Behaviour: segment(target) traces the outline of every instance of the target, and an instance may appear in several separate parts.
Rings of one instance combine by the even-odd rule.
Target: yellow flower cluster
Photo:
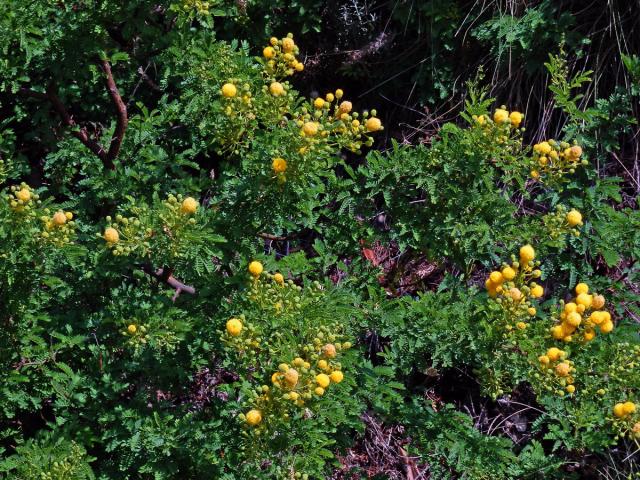
[[[271,38],[268,46],[263,49],[263,56],[265,60],[265,73],[268,78],[277,79],[292,75],[296,72],[300,72],[304,70],[304,66],[296,57],[299,53],[299,49],[293,39],[293,34],[289,33],[286,37],[279,39],[275,37]]]
[[[258,334],[254,325],[247,320],[244,314],[228,319],[225,325],[225,329],[221,334],[221,341],[226,345],[236,350],[240,355],[244,355],[248,357],[254,357],[261,349],[261,344],[263,340]]]
[[[211,12],[209,11],[210,7],[210,2],[201,0],[183,0],[183,4],[182,7],[184,11],[189,11],[196,10],[197,13],[201,15],[207,15]]]
[[[70,243],[74,233],[75,233],[75,224],[72,212],[58,210],[52,215],[50,215],[50,210],[46,209],[43,211],[44,215],[40,217],[40,219],[43,225],[43,229],[39,236],[46,242],[48,242],[60,247]]]
[[[30,186],[23,182],[18,186],[12,186],[6,198],[11,209],[15,212],[25,214],[33,214],[33,209],[41,203],[38,196]]]
[[[583,152],[581,147],[577,144],[571,145],[566,142],[558,142],[554,140],[547,140],[533,146],[533,157],[531,161],[531,169],[530,176],[536,180],[551,182],[561,182],[567,174],[573,174],[579,166],[588,164],[587,160],[580,160]]]
[[[558,395],[562,396],[566,393],[573,394],[576,390],[574,377],[575,373],[574,363],[567,359],[566,352],[555,347],[550,347],[545,354],[539,356],[538,359],[542,374],[536,374],[536,378],[540,380],[544,387],[549,391],[555,390]]]
[[[596,326],[604,334],[611,332],[614,327],[610,313],[602,309],[605,304],[605,298],[601,295],[595,295],[589,294],[589,286],[585,283],[579,283],[575,289],[576,297],[570,302],[564,304],[562,311],[554,316],[554,318],[558,324],[552,327],[550,331],[554,339],[569,342],[578,339],[584,342],[588,342],[594,339],[596,335]]]
[[[347,100],[343,100],[344,92],[339,89],[332,93],[328,93],[324,97],[318,97],[310,104],[302,108],[297,119],[297,125],[300,129],[300,134],[305,144],[299,152],[304,153],[317,147],[330,146],[338,146],[346,148],[354,152],[359,152],[363,145],[370,147],[373,143],[373,139],[370,134],[383,130],[382,122],[377,116],[376,110],[366,111],[360,113],[354,112],[352,103]]]
[[[344,379],[341,363],[337,359],[340,353],[352,347],[350,342],[338,342],[341,336],[332,332],[330,327],[320,328],[312,342],[303,346],[302,351],[291,362],[279,364],[277,370],[271,374],[269,384],[265,384],[259,387],[253,392],[250,404],[252,408],[245,414],[240,414],[239,419],[251,427],[258,427],[265,418],[276,417],[286,420],[290,418],[290,411],[294,408],[303,408],[310,402],[324,395],[331,384],[340,384]],[[255,433],[259,433],[263,430],[258,428]]]
[[[498,126],[506,126],[515,129],[519,128],[524,118],[523,114],[517,111],[509,112],[504,105],[495,110],[492,118],[484,115],[473,115],[472,118],[476,125],[483,127],[490,127],[492,123]]]
[[[572,209],[568,211],[566,207],[562,205],[557,205],[555,212],[547,214],[543,218],[546,233],[553,239],[558,239],[565,235],[570,234],[577,237],[580,236],[580,232],[579,227],[583,226],[583,219],[582,215],[578,210]]]
[[[128,324],[120,333],[127,338],[127,344],[133,347],[137,350],[146,345],[148,340],[147,337],[148,330],[148,326],[139,322],[134,321]]]
[[[148,225],[151,221],[150,215],[157,215],[162,225],[161,231],[174,240],[180,237],[181,232],[187,227],[196,224],[194,216],[200,207],[198,201],[192,197],[175,196],[170,194],[157,212],[152,212],[145,206],[137,206],[133,208],[134,215],[127,217],[119,214],[115,216],[115,222],[110,215],[106,217],[107,225],[103,233],[97,235],[102,237],[115,256],[125,256],[137,252],[146,255],[150,250],[151,246],[150,241],[154,234],[153,229]],[[177,243],[173,241],[168,253],[173,256],[179,255]]]
[[[519,261],[513,255],[511,264],[504,263],[501,270],[491,272],[485,283],[488,294],[498,303],[506,314],[506,323],[505,328],[508,332],[514,329],[525,330],[528,326],[527,319],[536,315],[536,310],[530,300],[541,298],[544,294],[544,288],[535,281],[541,276],[541,271],[536,268],[541,263],[535,261],[535,251],[531,245],[524,245],[519,252]]]
[[[620,436],[627,436],[632,439],[637,441],[640,437],[640,418],[637,414],[637,406],[634,402],[627,400],[628,401],[616,403],[612,408],[614,428],[618,431]]]
[[[106,243],[107,248],[111,249],[113,256],[126,256],[140,250],[144,253],[150,249],[149,239],[154,235],[151,229],[145,229],[142,225],[141,221],[135,216],[128,217],[118,214],[113,220],[111,216],[106,216],[107,226],[102,235],[96,234],[102,237]]]
[[[248,267],[249,275],[252,280],[251,286],[247,297],[266,311],[272,311],[277,315],[282,317],[287,316],[294,316],[302,307],[303,299],[301,295],[302,287],[297,285],[291,280],[286,281],[281,273],[272,274],[265,272],[262,264],[257,261],[252,261]],[[307,291],[307,298],[312,301],[322,294],[322,288],[319,282],[316,281],[311,284]]]

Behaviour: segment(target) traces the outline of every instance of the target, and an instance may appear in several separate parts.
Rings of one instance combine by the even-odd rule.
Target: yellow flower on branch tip
[[[331,358],[335,358],[337,354],[336,349],[336,347],[332,344],[327,344],[323,346],[322,351],[322,352],[326,357]]]
[[[15,195],[17,199],[25,203],[29,201],[31,198],[31,194],[30,190],[26,188],[22,188],[22,189],[18,191]]]
[[[514,111],[509,114],[509,119],[511,120],[511,124],[517,129],[520,125],[524,117],[523,117],[522,113],[515,111]]]
[[[223,96],[227,98],[231,98],[236,96],[237,92],[237,89],[235,85],[231,83],[227,83],[222,86],[222,87],[221,91]]]
[[[315,379],[317,384],[321,387],[326,389],[329,385],[331,381],[329,376],[323,373],[316,375]]]
[[[325,102],[323,98],[319,97],[315,99],[313,103],[314,107],[318,109],[322,109],[324,106]]]
[[[54,224],[58,226],[64,225],[67,221],[67,217],[63,211],[59,211],[54,214],[52,219]]]
[[[335,371],[330,374],[330,380],[335,383],[337,384],[341,382],[344,378],[344,376],[342,372],[338,370]]]
[[[295,43],[293,39],[287,37],[282,40],[282,46],[283,50],[285,53],[289,53],[293,51],[295,46]]]
[[[561,377],[565,377],[569,375],[570,371],[570,367],[571,368],[569,364],[565,362],[562,362],[557,365],[555,370],[556,370],[557,375]]]
[[[275,57],[276,55],[275,49],[273,47],[269,46],[263,49],[263,56],[268,59],[271,59]]]
[[[118,231],[114,228],[113,227],[109,227],[105,229],[103,236],[104,240],[111,244],[116,244],[119,240],[119,235]]]
[[[509,119],[509,114],[506,110],[502,109],[496,109],[493,117],[494,121],[498,124],[502,124],[508,121]]]
[[[248,269],[250,274],[255,277],[259,277],[260,275],[263,271],[263,265],[258,261],[253,261],[249,264]]]
[[[515,270],[513,268],[509,267],[505,267],[502,271],[502,277],[506,280],[512,280],[515,278],[516,274]]]
[[[572,209],[567,213],[566,218],[567,221],[569,225],[573,227],[573,226],[582,225],[582,216],[580,212],[574,209]]]
[[[601,295],[594,295],[592,301],[592,308],[596,309],[600,309],[604,307],[605,303],[605,298]]]
[[[188,197],[183,200],[183,201],[181,205],[181,212],[186,215],[188,215],[195,214],[197,210],[199,205],[197,200],[192,197]]]
[[[636,412],[636,406],[634,402],[628,401],[623,404],[623,409],[626,415]]]
[[[382,125],[381,120],[375,117],[370,117],[372,118],[367,119],[365,123],[365,126],[368,132],[374,132],[378,131],[382,129]]]
[[[531,261],[535,258],[535,251],[531,245],[528,244],[521,247],[519,253],[520,258],[521,262],[525,263],[525,264]]]
[[[282,285],[284,284],[284,278],[282,274],[280,273],[276,273],[273,277],[274,281],[279,284]]]
[[[613,413],[615,417],[621,418],[625,416],[626,416],[624,405],[623,403],[618,403],[614,405],[613,409]]]
[[[281,96],[284,94],[285,90],[283,85],[279,82],[272,82],[269,87],[269,90],[272,95],[277,96]]]
[[[547,350],[546,356],[552,361],[555,361],[559,359],[562,353],[562,351],[556,347],[552,347]]]
[[[127,328],[128,333],[129,333],[132,335],[136,333],[137,331],[137,326],[134,324],[130,324]]]
[[[287,167],[287,163],[285,159],[279,157],[272,160],[272,167],[275,173],[282,173],[286,171]]]
[[[536,287],[531,288],[530,292],[532,297],[537,298],[539,298],[543,296],[544,294],[544,289],[542,286],[538,285],[534,286]]]
[[[494,271],[490,273],[489,278],[491,282],[495,285],[501,284],[504,281],[503,276],[500,272],[496,271]]]
[[[302,130],[305,135],[308,136],[312,137],[316,135],[318,131],[318,124],[315,122],[305,122]]]
[[[544,141],[534,146],[534,151],[535,151],[540,154],[545,155],[549,154],[552,150],[552,149],[551,145],[546,141]]]
[[[320,396],[324,395],[325,391],[323,387],[316,387],[314,391],[316,394],[316,395]]]
[[[232,336],[238,336],[241,332],[243,328],[243,324],[240,320],[236,318],[231,318],[233,319],[228,320],[226,324],[226,329],[228,333]]]
[[[589,286],[585,283],[578,283],[575,288],[576,295],[577,294],[584,294],[588,293],[589,289]]]
[[[609,333],[613,330],[614,326],[612,322],[610,321],[606,321],[599,326],[601,333],[605,334]]]
[[[262,420],[262,415],[260,411],[255,409],[251,409],[246,415],[246,422],[251,426],[255,426],[259,424]]]

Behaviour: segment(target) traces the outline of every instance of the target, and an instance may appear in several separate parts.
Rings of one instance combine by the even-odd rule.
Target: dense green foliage
[[[638,334],[640,231],[637,118],[640,93],[640,62],[631,33],[595,61],[590,50],[604,49],[609,37],[582,24],[599,6],[577,10],[580,2],[495,3],[479,12],[477,2],[397,2],[394,6],[364,2],[179,0],[150,2],[6,0],[0,4],[0,446],[0,479],[399,478],[419,474],[436,478],[629,478],[640,473],[636,458],[640,437],[640,338]],[[617,28],[638,29],[625,2],[608,2]],[[450,110],[445,116],[416,118],[393,104]],[[480,60],[480,71],[462,69],[466,59]],[[419,125],[412,137],[406,119]]]

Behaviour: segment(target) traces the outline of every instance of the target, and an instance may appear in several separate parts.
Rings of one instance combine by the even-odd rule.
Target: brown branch
[[[20,94],[41,100],[49,101],[66,126],[72,129],[72,134],[103,162],[104,167],[110,170],[115,170],[114,161],[120,150],[128,124],[127,108],[122,99],[115,83],[109,62],[101,59],[101,67],[105,74],[106,87],[115,105],[117,113],[116,126],[109,145],[108,151],[93,138],[89,134],[87,127],[79,126],[60,99],[57,94],[57,89],[54,82],[51,82],[44,93],[24,88],[20,90]]]
[[[178,296],[183,292],[188,294],[195,295],[196,291],[194,287],[185,284],[177,279],[171,274],[169,269],[169,275],[166,275],[164,268],[154,269],[149,265],[144,265],[140,268],[146,273],[160,282],[168,285],[175,289],[175,293],[172,299],[174,303]]]
[[[262,232],[257,234],[258,237],[268,240],[275,241],[283,241],[288,240],[292,237],[288,236],[278,236]]]
[[[109,62],[103,58],[101,65],[106,77],[106,83],[107,89],[112,99],[117,111],[116,123],[116,127],[112,136],[108,152],[103,160],[105,167],[115,170],[113,161],[117,157],[124,138],[128,123],[127,109],[125,104],[122,99],[114,80]]]

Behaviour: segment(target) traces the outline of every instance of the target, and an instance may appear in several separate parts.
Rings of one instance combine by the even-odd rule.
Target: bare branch
[[[116,108],[117,113],[116,122],[116,127],[112,136],[108,152],[103,159],[106,168],[115,169],[114,160],[117,157],[124,138],[128,123],[127,108],[122,99],[114,80],[109,62],[103,58],[101,65],[106,77],[106,86]]]
[[[149,265],[144,265],[140,268],[146,273],[160,282],[168,285],[175,289],[175,293],[172,299],[174,303],[178,296],[183,292],[188,294],[195,295],[196,291],[194,287],[185,284],[174,277],[173,276],[170,269],[166,270],[164,268],[154,269]],[[167,276],[166,272],[170,273]]]

